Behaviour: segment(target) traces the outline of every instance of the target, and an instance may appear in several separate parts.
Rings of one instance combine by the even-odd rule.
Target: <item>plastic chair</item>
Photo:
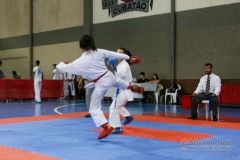
[[[170,89],[168,87],[165,91],[165,102],[166,104],[167,96],[170,96],[170,102],[172,103],[176,103],[177,101],[177,99],[178,91],[181,90],[181,87],[178,83],[177,86],[178,84],[178,89],[176,89],[174,93],[170,93],[168,90]]]
[[[211,117],[211,120],[213,120],[213,117],[212,112],[211,110],[209,114],[209,101],[210,100],[203,100],[200,102],[204,105],[202,106],[206,109],[205,110],[206,119],[207,121],[210,113]],[[218,109],[218,113],[217,117],[218,115],[218,121],[220,117],[219,116],[219,106]],[[199,106],[197,111],[198,113],[199,108]]]
[[[158,104],[159,100],[159,96],[161,91],[163,88],[162,84],[158,84],[158,89],[156,93],[155,91],[155,96],[156,104]]]

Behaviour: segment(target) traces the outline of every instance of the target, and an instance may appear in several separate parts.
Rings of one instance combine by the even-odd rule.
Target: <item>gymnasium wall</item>
[[[192,93],[196,87],[200,77],[204,75],[203,67],[205,63],[210,62],[214,64],[214,73],[218,74],[222,79],[222,83],[240,83],[240,73],[240,69],[237,62],[240,60],[239,48],[239,37],[240,31],[239,24],[240,5],[239,0],[221,0],[217,1],[207,0],[176,0],[176,71],[176,77],[177,81],[183,88],[183,93]],[[137,54],[143,59],[141,65],[132,67],[133,75],[137,78],[139,72],[144,71],[149,79],[155,71],[159,76],[165,88],[170,86],[171,72],[171,39],[170,28],[171,24],[170,5],[171,2],[166,0],[155,0],[153,3],[153,9],[146,13],[140,13],[137,17],[138,12],[131,12],[122,14],[115,17],[109,16],[108,11],[101,9],[101,2],[94,0],[94,10],[99,6],[98,12],[94,12],[94,36],[98,43],[98,47],[107,48],[114,50],[119,47],[124,46],[132,51],[132,53]],[[161,6],[165,6],[164,10]]]
[[[34,0],[34,15],[33,13],[34,21],[34,44],[33,54],[34,63],[37,58],[41,61],[41,66],[43,67],[44,73],[45,78],[51,79],[53,74],[52,71],[52,64],[56,63],[57,64],[63,60],[67,60],[71,61],[74,60],[81,55],[79,47],[78,42],[82,34],[83,18],[83,0]]]
[[[33,0],[33,30],[34,34],[33,39],[34,46],[33,51],[33,63],[35,66],[35,60],[41,60],[41,65],[44,71],[44,76],[47,80],[52,78],[52,63],[58,63],[63,60],[67,60],[72,61],[81,55],[78,45],[78,42],[82,34],[83,18],[83,0]],[[11,78],[11,73],[13,69],[22,74],[22,78],[28,79],[30,77],[29,46],[29,0],[0,0],[0,12],[2,12],[0,19],[0,58],[3,62],[3,67],[2,67],[7,78]]]
[[[13,69],[20,73],[24,77],[29,77],[29,56],[28,41],[28,37],[27,35],[29,31],[29,18],[27,18],[29,13],[28,7],[29,5],[28,0],[23,0],[19,1],[13,0],[1,0],[0,3],[0,58],[3,63],[3,67],[4,73],[7,78],[11,78]],[[9,37],[15,37],[13,42]]]
[[[200,77],[204,74],[203,69],[205,62],[211,62],[214,66],[214,72],[220,76],[224,83],[240,83],[240,67],[238,67],[240,44],[239,38],[240,30],[240,0],[176,0],[176,72],[177,82],[183,86],[183,93],[192,93],[196,86]],[[149,79],[155,71],[159,76],[165,88],[170,85],[171,73],[171,36],[170,32],[171,20],[171,0],[153,0],[152,8],[147,12],[128,12],[112,18],[109,14],[109,10],[103,10],[101,0],[93,0],[93,35],[96,41],[97,47],[113,50],[123,46],[127,48],[134,54],[139,55],[142,59],[141,65],[132,67],[134,77],[138,77],[138,73],[144,71]],[[70,61],[77,58],[81,53],[78,47],[78,41],[83,33],[83,26],[84,0],[34,0],[33,16],[34,22],[34,39],[33,60],[39,59],[44,70],[45,78],[52,79],[52,64],[66,59]],[[13,68],[20,72],[24,78],[29,78],[29,44],[28,40],[29,24],[29,0],[0,0],[0,11],[1,15],[0,20],[0,58],[4,62],[3,69],[7,77],[11,77],[11,72]],[[118,0],[119,5],[124,2]]]

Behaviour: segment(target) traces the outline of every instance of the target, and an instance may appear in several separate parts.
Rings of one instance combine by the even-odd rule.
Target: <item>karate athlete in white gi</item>
[[[40,61],[38,60],[36,60],[36,66],[33,68],[32,79],[34,78],[34,86],[35,96],[35,100],[37,103],[41,103],[41,91],[42,83],[43,75],[43,71],[41,67],[38,65],[40,65]]]
[[[75,75],[71,73],[67,72],[68,73],[64,73],[64,92],[65,98],[69,98],[69,88],[70,86],[71,94],[72,95],[74,100],[76,99],[76,96],[74,83]]]
[[[113,100],[110,107],[109,123],[114,129],[115,130],[111,133],[114,134],[118,134],[123,132],[123,130],[121,126],[120,115],[122,115],[125,119],[124,123],[122,124],[126,125],[132,121],[133,121],[133,117],[130,114],[128,110],[124,107],[128,101],[133,101],[134,97],[134,92],[133,92],[129,89],[123,89],[125,90],[120,90],[120,91],[117,97],[116,96],[113,96]],[[117,70],[116,75],[117,79],[121,79],[129,83],[132,83],[132,75],[129,63],[125,60],[119,60],[117,67]],[[119,53],[125,54],[129,56],[131,56],[130,52],[126,49],[124,48],[120,48],[116,51]]]
[[[53,64],[53,80],[60,80],[60,76],[61,74],[60,70],[56,68],[56,64]]]
[[[126,55],[115,52],[110,51],[96,48],[94,40],[90,35],[83,35],[79,43],[81,48],[84,53],[77,59],[71,63],[66,62],[62,62],[57,65],[57,67],[64,72],[69,72],[77,75],[81,75],[90,81],[84,88],[91,88],[95,87],[94,91],[93,91],[91,99],[89,112],[91,115],[97,127],[102,126],[103,129],[101,133],[99,134],[98,139],[101,139],[106,137],[114,130],[112,126],[110,126],[105,116],[101,109],[102,104],[101,103],[104,96],[108,89],[113,86],[116,86],[121,89],[125,89],[129,87],[129,83],[122,81],[117,82],[116,78],[112,72],[108,71],[107,67],[105,64],[105,58],[109,58],[124,59],[129,60],[133,63],[139,63],[140,59],[137,57],[130,57]]]

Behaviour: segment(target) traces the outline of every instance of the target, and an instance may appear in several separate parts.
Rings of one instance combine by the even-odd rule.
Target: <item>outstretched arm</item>
[[[111,51],[102,49],[97,49],[101,52],[102,52],[105,58],[110,58],[123,59],[127,60],[131,58],[127,55],[116,52]]]
[[[99,49],[99,51],[103,53],[105,58],[111,58],[122,59],[129,60],[131,64],[139,64],[140,62],[140,58],[137,56],[129,56],[125,54],[122,54],[120,53],[107,50]]]
[[[63,72],[71,73],[77,75],[82,75],[81,73],[81,69],[83,64],[82,64],[80,59],[77,59],[71,63],[67,62],[69,61],[60,62],[56,67]]]

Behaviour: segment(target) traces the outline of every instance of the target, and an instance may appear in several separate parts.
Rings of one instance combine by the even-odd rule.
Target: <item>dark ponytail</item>
[[[85,50],[91,50],[95,51],[97,49],[95,45],[95,42],[92,36],[90,35],[83,35],[79,42],[80,48],[84,49]]]

